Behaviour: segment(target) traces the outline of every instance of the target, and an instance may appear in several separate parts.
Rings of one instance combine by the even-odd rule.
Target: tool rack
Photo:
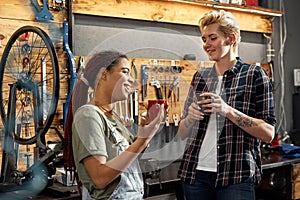
[[[168,104],[168,123],[178,125],[182,112],[192,78],[195,72],[203,68],[208,68],[213,66],[213,61],[195,60],[178,60],[164,59],[142,58],[130,58],[131,66],[131,75],[136,81],[140,83],[140,86],[136,92],[127,100],[116,104],[115,110],[120,116],[126,126],[131,126],[133,123],[140,122],[140,118],[147,116],[148,102],[150,100],[157,100],[159,99],[166,100]],[[271,78],[271,70],[269,64],[256,63],[264,68]],[[76,64],[78,68],[82,67],[81,59],[82,62],[82,57],[75,56]],[[138,104],[138,113],[132,112],[136,103]],[[84,57],[85,62],[88,62],[89,57]],[[135,102],[135,95],[138,95],[137,101],[139,102]],[[137,114],[138,118],[132,116]],[[161,94],[157,94],[159,89]]]

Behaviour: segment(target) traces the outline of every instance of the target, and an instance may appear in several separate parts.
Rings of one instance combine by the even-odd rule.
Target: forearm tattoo
[[[244,116],[236,112],[234,113],[237,115],[236,120],[239,126],[244,127],[250,127],[257,126],[258,124],[254,122],[252,118],[250,117]]]

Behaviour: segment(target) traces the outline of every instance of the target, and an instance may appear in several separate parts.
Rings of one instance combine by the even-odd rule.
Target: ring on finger
[[[214,103],[215,101],[215,97],[211,96],[211,102]]]

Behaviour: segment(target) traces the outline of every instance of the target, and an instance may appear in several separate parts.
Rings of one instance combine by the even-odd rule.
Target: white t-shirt
[[[216,114],[214,113],[212,114],[211,114],[207,129],[201,148],[199,155],[198,162],[196,169],[199,170],[215,172],[217,171],[217,131],[216,118]],[[218,76],[218,82],[216,90],[216,94],[219,94],[221,90],[221,85],[223,76]]]

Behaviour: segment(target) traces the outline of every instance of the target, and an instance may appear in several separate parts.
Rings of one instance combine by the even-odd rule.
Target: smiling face
[[[131,76],[130,64],[128,60],[123,58],[124,59],[121,59],[119,63],[113,67],[111,72],[108,72],[110,83],[108,87],[110,87],[113,92],[112,95],[112,100],[113,102],[127,99],[130,93],[132,93],[132,89],[134,86],[135,81],[134,80]]]
[[[203,48],[204,50],[207,54],[210,60],[218,62],[224,58],[230,56],[230,51],[232,48],[232,41],[230,37],[226,37],[224,33],[219,30],[219,24],[216,23],[205,26],[202,30],[202,36]]]
[[[108,70],[108,69],[103,70],[97,87],[96,86],[95,97],[96,101],[101,100],[102,102],[111,103],[127,99],[130,93],[132,92],[132,88],[135,87],[135,81],[130,75],[130,64],[127,58],[121,58],[117,63]]]

